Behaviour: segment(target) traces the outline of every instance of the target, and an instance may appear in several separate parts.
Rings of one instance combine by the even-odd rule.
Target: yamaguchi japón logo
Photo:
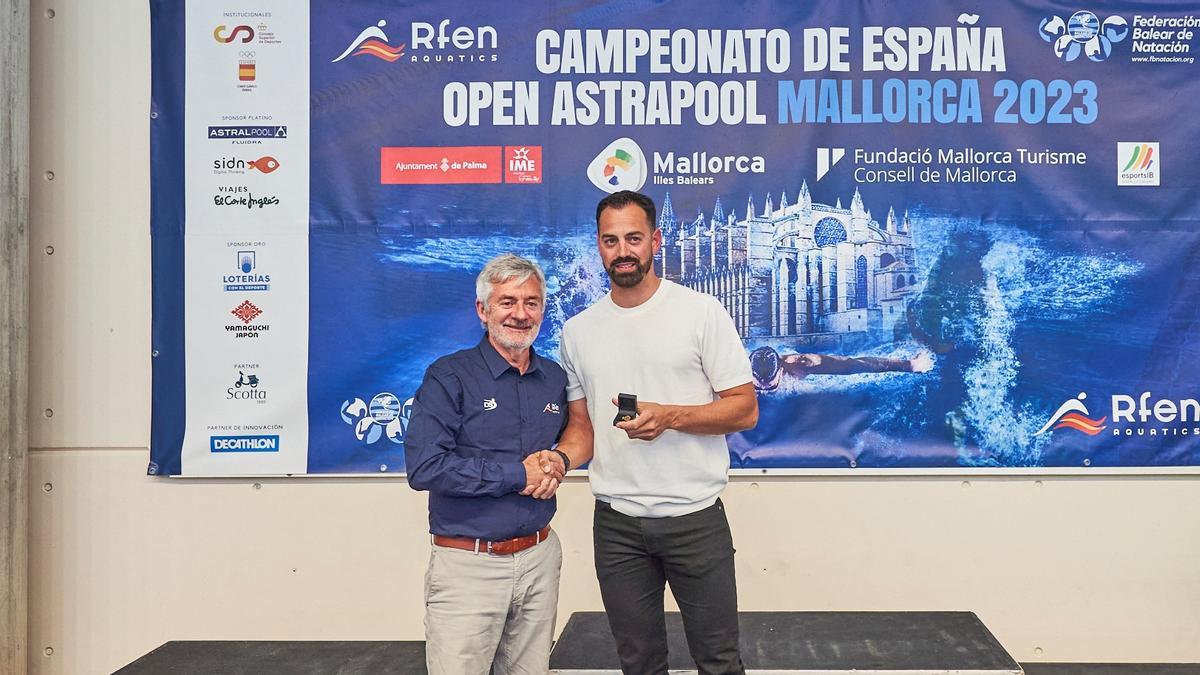
[[[645,184],[647,176],[647,164],[645,155],[636,142],[629,138],[620,138],[610,144],[592,160],[587,169],[587,175],[594,185],[600,189],[609,193],[627,190],[638,191]]]
[[[1159,186],[1161,161],[1159,142],[1117,142],[1117,186]]]
[[[330,62],[336,63],[350,56],[371,56],[389,62],[395,62],[403,55],[406,45],[402,43],[395,47],[391,46],[388,35],[383,30],[387,25],[386,20],[380,19],[377,23],[362,30],[359,34],[339,56]]]
[[[1039,26],[1039,33],[1043,40],[1052,44],[1056,56],[1065,61],[1075,61],[1082,53],[1092,61],[1099,62],[1106,60],[1111,53],[1113,44],[1122,41],[1128,36],[1129,28],[1127,21],[1121,16],[1110,16],[1102,21],[1094,12],[1083,10],[1074,13],[1066,20],[1059,16],[1044,17]]]
[[[383,392],[374,396],[368,404],[360,398],[344,401],[340,411],[342,420],[353,427],[356,438],[369,444],[373,444],[385,436],[389,441],[402,445],[412,411],[413,398],[409,398],[401,404],[399,399],[394,394]]]
[[[1080,392],[1077,397],[1070,399],[1062,404],[1049,419],[1034,435],[1039,436],[1054,430],[1062,428],[1070,428],[1091,436],[1099,435],[1106,427],[1107,415],[1097,420],[1090,418],[1088,408],[1083,402],[1087,397],[1086,393]]]

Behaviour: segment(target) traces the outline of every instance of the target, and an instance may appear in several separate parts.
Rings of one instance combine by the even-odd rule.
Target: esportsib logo
[[[1049,419],[1034,435],[1039,436],[1056,429],[1065,428],[1074,429],[1090,436],[1095,436],[1102,432],[1106,427],[1107,416],[1096,420],[1089,417],[1090,413],[1083,401],[1086,397],[1086,393],[1080,392],[1076,398],[1070,399],[1062,404]]]
[[[1127,21],[1123,17],[1113,16],[1101,21],[1095,13],[1085,10],[1074,12],[1066,21],[1057,15],[1043,18],[1039,26],[1039,33],[1043,40],[1052,44],[1056,56],[1065,61],[1073,61],[1084,53],[1091,61],[1099,62],[1104,61],[1111,53],[1113,44],[1122,41],[1128,36],[1129,28]]]
[[[279,435],[231,435],[229,436],[210,436],[210,450],[215,453],[222,452],[279,452]]]
[[[1159,142],[1117,142],[1117,165],[1118,169],[1117,186],[1160,186],[1160,170],[1161,162]]]
[[[610,144],[592,160],[587,169],[587,175],[594,185],[605,192],[612,193],[624,190],[638,191],[645,184],[647,176],[647,164],[645,155],[636,142],[629,138],[620,138]]]

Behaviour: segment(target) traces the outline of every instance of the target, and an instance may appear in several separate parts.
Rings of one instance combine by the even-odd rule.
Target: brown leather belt
[[[490,541],[479,539],[433,535],[432,540],[433,544],[439,546],[471,551],[478,553],[482,552],[494,555],[510,555],[530,548],[546,540],[551,529],[549,525],[538,532],[501,541]]]

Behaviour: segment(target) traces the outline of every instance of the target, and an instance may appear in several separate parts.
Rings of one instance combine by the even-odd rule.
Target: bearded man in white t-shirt
[[[725,435],[754,427],[758,410],[750,362],[731,318],[717,299],[655,276],[653,258],[663,244],[652,199],[626,190],[605,197],[597,206],[599,254],[612,282],[610,293],[563,325],[561,361],[568,375],[569,424],[558,447],[574,467],[590,459],[589,478],[597,502],[594,519],[595,563],[603,600],[624,673],[643,675],[667,673],[667,643],[664,613],[664,584],[668,582],[680,608],[690,653],[702,673],[744,673],[739,649],[733,543],[720,495],[728,480],[729,456]],[[637,417],[614,424],[618,393],[637,395]]]

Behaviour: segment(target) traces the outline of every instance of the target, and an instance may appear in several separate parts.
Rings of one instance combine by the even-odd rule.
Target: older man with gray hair
[[[440,358],[430,366],[416,395],[404,445],[410,487],[429,491],[429,522],[433,545],[425,582],[427,668],[430,674],[517,674],[546,673],[555,622],[562,551],[549,525],[556,508],[554,494],[567,468],[564,455],[553,448],[567,423],[566,374],[560,366],[531,349],[542,322],[546,290],[544,275],[535,262],[507,253],[488,262],[476,280],[476,312],[486,332],[477,345]]]

